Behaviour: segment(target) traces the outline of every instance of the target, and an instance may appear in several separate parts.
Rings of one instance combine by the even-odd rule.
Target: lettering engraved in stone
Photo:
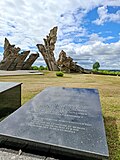
[[[41,128],[45,128],[54,130],[59,131],[61,131],[73,133],[78,132],[80,130],[86,130],[84,129],[86,128],[82,127],[75,126],[64,124],[57,123],[59,124],[52,122],[44,121],[38,122],[40,121],[37,121],[33,123],[30,123],[30,126],[33,126]]]
[[[51,106],[49,105],[41,106],[38,108],[36,108],[40,110],[37,110],[41,112],[41,113],[45,112],[44,113],[46,112],[49,113],[47,112],[52,113],[58,112],[63,113],[70,111],[73,111],[73,107],[75,112],[76,111],[85,112],[86,112],[87,108],[87,106],[83,106],[83,105],[80,107],[79,105],[74,105],[74,106],[69,104],[65,105],[61,105],[55,104]],[[81,107],[82,109],[80,109]]]
[[[32,120],[29,124],[30,126],[34,126],[40,128],[44,128],[51,129],[59,131],[69,132],[74,133],[78,132],[80,130],[84,130],[82,131],[86,130],[86,127],[90,127],[93,125],[86,123],[79,123],[73,122],[62,120],[58,120],[47,118],[40,118],[39,116],[39,121],[36,117],[33,122]]]
[[[33,111],[33,119],[29,124],[30,126],[34,126],[39,128],[50,129],[58,131],[62,131],[66,132],[75,133],[81,130],[83,130],[83,131],[87,129],[87,127],[91,127],[92,125],[89,123],[84,122],[84,118],[85,118],[85,120],[88,115],[86,107],[81,108],[79,105],[75,105],[75,106],[67,104],[65,105],[53,104],[55,105],[48,105],[42,106],[38,109],[40,109],[37,113],[36,109],[34,113]]]

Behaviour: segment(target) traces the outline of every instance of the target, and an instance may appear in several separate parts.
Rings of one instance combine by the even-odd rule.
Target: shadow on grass
[[[110,156],[109,160],[120,160],[120,143],[119,139],[117,126],[116,121],[117,120],[113,117],[109,117],[111,116],[107,117],[104,117],[106,132],[108,146],[109,150],[109,154]]]

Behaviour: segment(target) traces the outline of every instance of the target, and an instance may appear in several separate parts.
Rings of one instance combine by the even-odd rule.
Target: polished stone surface
[[[107,159],[109,155],[107,145],[105,132],[103,120],[101,110],[99,96],[98,91],[95,89],[66,88],[63,87],[49,87],[44,90],[12,114],[7,118],[0,123],[0,140],[2,144],[16,145],[21,148],[25,148],[33,150],[38,150],[57,155],[70,156],[68,157],[78,158],[82,157],[84,159],[102,159],[106,158]]]
[[[11,82],[0,82],[0,93],[2,93],[8,90],[13,88],[14,87],[21,85],[21,83]]]
[[[4,117],[8,115],[17,109],[21,106],[21,83],[11,82],[0,82],[0,120],[3,116]]]

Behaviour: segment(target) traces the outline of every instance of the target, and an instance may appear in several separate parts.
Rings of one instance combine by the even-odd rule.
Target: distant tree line
[[[120,76],[120,71],[116,71],[106,70],[102,70],[98,69],[100,68],[100,63],[99,62],[95,62],[93,65],[93,72],[97,74],[108,75]]]
[[[48,70],[48,67],[46,65],[45,67],[41,65],[42,66],[37,67],[39,66],[32,66],[31,69],[34,70]]]
[[[108,75],[120,76],[120,71],[116,71],[106,70],[102,70],[98,69],[100,68],[100,64],[98,61],[94,63],[92,67],[92,69],[93,73],[97,74]],[[42,66],[37,67],[39,66],[32,66],[31,69],[34,70],[41,70],[39,71],[44,70],[48,70],[48,68],[49,67],[45,66],[40,65]],[[57,72],[56,74],[57,76],[61,76],[62,78],[63,74],[60,72],[61,73]]]

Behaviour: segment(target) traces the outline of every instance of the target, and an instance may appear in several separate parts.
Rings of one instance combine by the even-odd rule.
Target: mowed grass
[[[51,86],[56,86],[85,88],[96,88],[99,90],[100,98],[102,109],[104,119],[107,138],[110,156],[109,160],[120,160],[120,76],[109,76],[103,75],[83,74],[65,74],[64,77],[57,77],[55,72],[44,71],[44,75],[36,75],[16,76],[12,76],[0,77],[0,81],[7,82],[22,82],[22,104],[23,104],[45,88]]]

